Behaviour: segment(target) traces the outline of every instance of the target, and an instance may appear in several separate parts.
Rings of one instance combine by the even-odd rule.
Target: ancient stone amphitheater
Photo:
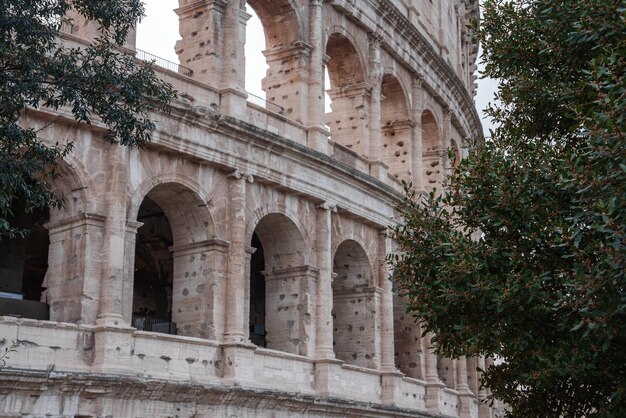
[[[466,27],[478,18],[477,0],[249,0],[265,29],[269,70],[262,83],[268,100],[253,103],[244,86],[246,1],[179,0],[180,40],[176,45],[181,66],[158,60],[156,72],[181,93],[169,112],[152,114],[157,126],[153,141],[144,150],[113,146],[102,141],[103,126],[75,125],[68,112],[30,111],[23,120],[50,141],[72,138],[76,149],[62,164],[62,176],[53,185],[66,199],[65,208],[21,218],[32,231],[28,239],[0,243],[0,350],[18,343],[0,372],[0,417],[19,417],[493,417],[493,409],[478,402],[489,394],[478,386],[479,371],[490,359],[447,359],[436,355],[393,290],[384,258],[395,246],[387,233],[405,179],[424,191],[440,184],[450,164],[442,151],[451,148],[462,157],[464,139],[482,135],[473,100],[477,49]],[[76,17],[72,25],[63,27],[62,42],[80,46],[97,34],[95,26]],[[326,68],[330,81],[331,112],[325,112],[324,77]]]

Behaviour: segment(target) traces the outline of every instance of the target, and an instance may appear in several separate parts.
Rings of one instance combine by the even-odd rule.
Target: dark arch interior
[[[0,315],[6,315],[47,320],[49,316],[48,307],[45,303],[45,285],[44,281],[48,266],[48,253],[49,243],[48,232],[44,226],[49,220],[49,209],[36,209],[27,213],[24,204],[15,201],[12,206],[12,214],[9,219],[10,223],[27,232],[24,237],[6,238],[0,241]]]
[[[172,322],[172,294],[173,272],[173,259],[169,248],[173,245],[172,229],[167,217],[161,207],[147,196],[140,206],[137,221],[144,223],[139,229],[137,234],[135,252],[135,269],[133,287],[133,299],[132,322],[134,327],[142,330],[175,334],[175,326]]]
[[[253,234],[251,246],[257,250],[252,254],[250,262],[250,296],[249,319],[249,337],[252,343],[260,347],[266,347],[265,334],[266,336],[265,323],[266,310],[265,305],[266,296],[265,279],[263,273],[265,269],[265,263],[263,247],[257,235]]]

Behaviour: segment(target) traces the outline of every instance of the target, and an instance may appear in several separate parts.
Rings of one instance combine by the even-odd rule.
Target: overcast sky
[[[137,48],[174,62],[178,63],[178,59],[174,49],[175,41],[181,38],[178,32],[178,17],[173,11],[178,5],[178,0],[144,0],[146,8],[146,18],[139,24],[137,38]],[[265,74],[267,67],[262,52],[265,48],[265,40],[261,23],[251,10],[247,11],[253,15],[247,26],[246,49],[246,90],[256,95],[265,97],[261,87],[261,80]],[[488,128],[492,125],[483,117],[482,110],[492,98],[497,84],[494,80],[479,80],[478,93],[476,97],[476,105],[483,122],[484,132],[488,136]],[[330,102],[327,97],[327,107]]]

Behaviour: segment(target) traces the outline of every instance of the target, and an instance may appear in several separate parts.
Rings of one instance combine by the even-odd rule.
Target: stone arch
[[[331,101],[330,106],[331,111],[326,116],[326,123],[330,128],[332,140],[352,150],[361,155],[366,155],[369,147],[369,132],[368,119],[371,88],[365,81],[365,67],[362,55],[356,46],[356,42],[352,38],[343,28],[335,27],[326,40],[326,54],[328,58],[327,66],[330,88],[327,92]]]
[[[293,0],[247,0],[246,2],[255,12],[261,21],[264,28],[267,48],[270,49],[292,44],[303,39],[302,20],[298,12],[298,9]]]
[[[194,230],[195,234],[191,237],[181,238],[182,242],[186,240],[192,242],[216,238],[216,231],[214,221],[206,203],[210,199],[202,193],[200,185],[194,180],[186,176],[175,173],[164,173],[145,180],[135,189],[129,202],[128,213],[129,219],[136,221],[140,206],[146,196],[150,193],[163,193],[168,194],[167,189],[173,193],[172,197],[180,194],[180,204],[177,204],[176,198],[170,205],[170,215],[174,216],[179,213],[185,216],[179,216],[175,222],[181,222],[191,215],[196,219],[201,221]],[[184,207],[182,203],[190,205],[189,207]],[[192,209],[193,214],[188,211]],[[162,198],[168,199],[164,195]]]
[[[80,174],[81,169],[72,163],[69,155],[64,159],[59,159],[55,164],[57,177],[47,180],[52,190],[63,199],[63,207],[39,209],[26,213],[22,203],[15,202],[14,214],[17,225],[29,231],[26,237],[0,241],[0,274],[3,278],[0,290],[20,297],[9,301],[0,300],[0,315],[7,314],[17,315],[29,318],[67,322],[88,322],[88,306],[91,296],[88,279],[92,270],[85,265],[90,262],[83,259],[88,247],[93,243],[88,240],[87,234],[91,226],[101,226],[93,216],[85,214],[88,200],[87,189],[84,185],[88,177]],[[99,230],[91,235],[92,239],[97,237]]]
[[[376,368],[379,362],[379,354],[377,350],[377,319],[376,312],[380,297],[378,290],[372,286],[374,282],[372,265],[363,247],[356,241],[348,239],[342,242],[334,252],[333,263],[334,280],[332,285],[333,293],[333,344],[336,357],[350,364],[365,367]]]
[[[299,122],[306,119],[304,112],[306,108],[307,94],[307,87],[306,80],[300,75],[307,72],[306,64],[309,53],[309,46],[304,42],[304,25],[297,6],[293,0],[247,0],[247,4],[258,17],[263,28],[265,39],[265,49],[263,53],[266,59],[267,68],[266,75],[261,81],[261,87],[264,92],[268,103],[263,103],[267,109],[281,113]]]
[[[312,355],[312,348],[311,344],[313,309],[312,303],[316,276],[316,270],[306,264],[307,259],[304,238],[298,225],[289,217],[283,213],[273,212],[262,215],[263,211],[258,212],[250,243],[254,250],[251,260],[249,296],[250,301],[248,315],[251,341],[258,345],[280,351],[303,355]]]
[[[385,72],[381,84],[381,133],[383,148],[383,160],[389,167],[389,172],[396,177],[405,180],[410,180],[412,176],[412,157],[411,148],[412,126],[409,117],[409,108],[408,97],[405,89],[397,77],[390,72]]]
[[[216,338],[216,325],[215,321],[216,299],[223,284],[221,278],[223,274],[219,267],[224,265],[225,243],[215,239],[213,220],[204,200],[195,190],[193,181],[183,178],[171,182],[172,176],[165,175],[145,181],[139,186],[131,199],[129,212],[131,220],[139,222],[134,244],[128,246],[135,249],[134,256],[127,259],[127,264],[133,266],[132,291],[128,291],[132,298],[125,298],[125,315],[130,316],[133,326],[139,329],[205,338]]]
[[[442,165],[441,156],[442,150],[441,141],[441,137],[438,123],[434,113],[431,110],[427,109],[423,111],[421,119],[422,133],[422,143],[423,175],[426,187],[433,187],[441,182],[442,178]]]

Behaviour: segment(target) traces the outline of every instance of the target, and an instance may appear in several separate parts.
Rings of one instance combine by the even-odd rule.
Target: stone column
[[[125,270],[123,286],[123,291],[122,314],[125,322],[132,325],[132,314],[133,302],[134,284],[135,256],[136,240],[138,229],[144,224],[140,222],[127,221],[126,226],[126,239],[125,246],[126,250],[124,263],[125,265]]]
[[[100,373],[118,373],[123,374],[131,372],[132,329],[123,316],[124,286],[125,280],[125,255],[127,251],[135,251],[126,247],[127,222],[126,218],[127,196],[126,192],[129,175],[129,148],[109,143],[107,151],[107,176],[106,180],[105,213],[104,231],[102,239],[102,255],[98,317],[96,321],[93,369]]]
[[[486,364],[485,357],[482,356],[477,358],[478,368],[483,371],[479,373],[479,388],[477,397],[479,402],[479,418],[492,418],[491,409],[486,401],[488,397],[488,393],[485,387],[480,384],[480,380],[482,377],[483,372],[486,371]]]
[[[379,284],[382,291],[381,328],[381,371],[396,371],[394,353],[394,335],[393,312],[393,302],[392,283],[390,279],[390,273],[386,259],[387,254],[391,251],[390,239],[388,235],[388,231],[386,229],[380,232],[378,245],[379,261],[380,265],[379,270]]]
[[[434,412],[440,412],[443,393],[444,383],[440,380],[437,369],[437,355],[434,351],[431,341],[433,337],[433,334],[429,332],[424,338],[425,368],[426,392],[426,406],[429,411]]]
[[[444,175],[449,174],[450,160],[447,156],[448,151],[451,146],[451,133],[452,129],[451,116],[451,111],[449,107],[445,106],[443,110],[442,142],[441,146],[442,148],[442,164],[444,171]]]
[[[370,129],[368,158],[370,159],[372,165],[371,170],[371,175],[386,183],[387,168],[382,159],[381,117],[382,84],[383,72],[381,57],[381,48],[382,38],[377,35],[373,34],[369,36],[369,69],[371,89],[371,94],[369,118],[369,125]]]
[[[129,326],[124,319],[122,313],[124,270],[126,234],[126,214],[128,170],[129,150],[116,144],[109,144],[107,152],[107,182],[105,202],[106,207],[105,211],[106,217],[103,236],[100,295],[97,324],[109,326]]]
[[[331,234],[332,216],[332,212],[336,210],[334,205],[325,203],[317,206],[316,217],[316,238],[315,245],[317,266],[319,271],[316,300],[316,351],[315,356],[319,359],[332,359],[336,357],[333,350],[333,320],[331,315],[333,304],[332,274]]]
[[[307,142],[309,147],[317,151],[328,154],[330,150],[328,139],[329,133],[325,126],[324,119],[325,114],[324,107],[324,54],[323,31],[323,0],[309,0],[309,41],[310,47],[308,95],[308,107],[307,112],[308,116],[304,122],[308,130],[308,135]]]
[[[387,254],[391,252],[391,244],[388,229],[383,229],[379,234],[378,246],[379,262],[379,285],[382,291],[381,304],[381,354],[380,369],[382,373],[382,388],[381,399],[383,403],[392,405],[396,403],[396,389],[399,385],[403,375],[395,368],[395,352],[394,313],[392,283],[390,279],[390,271],[386,259]]]
[[[468,376],[467,365],[468,361],[466,357],[462,356],[457,360],[456,371],[456,389],[458,393],[459,413],[460,418],[471,418],[472,405],[475,401],[474,396],[471,391],[468,384]]]
[[[246,242],[246,218],[245,214],[246,182],[253,182],[252,176],[247,176],[237,170],[228,175],[229,185],[229,209],[230,243],[227,258],[227,280],[224,305],[225,313],[225,320],[224,343],[222,347],[223,363],[221,372],[225,383],[230,384],[247,384],[254,381],[254,351],[257,347],[249,342],[247,325],[248,321],[245,315],[248,311],[245,306],[250,301],[245,297],[249,292],[249,261]]]
[[[226,311],[226,327],[224,335],[224,341],[232,343],[246,342],[248,338],[247,332],[244,328],[244,304],[249,302],[245,298],[246,281],[245,272],[248,271],[245,265],[247,247],[245,233],[246,222],[245,209],[246,182],[248,178],[237,170],[228,176],[229,182],[229,210],[230,244],[228,254],[228,271],[225,307]]]
[[[411,113],[414,125],[411,150],[413,163],[412,168],[413,177],[412,181],[415,189],[424,189],[423,168],[423,159],[422,155],[423,145],[422,114],[424,106],[423,81],[422,77],[418,75],[413,75],[412,80],[412,106]]]
[[[226,5],[224,17],[224,25],[222,29],[223,37],[223,66],[221,76],[221,112],[230,116],[240,119],[246,119],[246,106],[247,94],[245,88],[245,31],[247,20],[251,17],[241,8],[242,2],[230,0]]]

